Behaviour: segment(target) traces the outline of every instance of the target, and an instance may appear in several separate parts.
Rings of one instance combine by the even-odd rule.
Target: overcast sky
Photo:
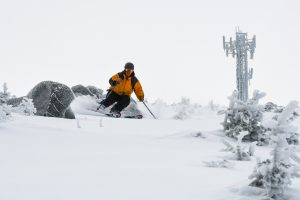
[[[249,90],[258,89],[267,93],[264,101],[273,101],[278,104],[285,104],[292,100],[300,100],[299,60],[300,54],[300,3],[296,0],[284,0],[280,1],[272,0],[254,0],[250,1],[236,0],[194,0],[151,0],[146,1],[140,0],[47,0],[0,0],[0,84],[7,83],[10,92],[18,96],[26,95],[39,81],[49,80],[56,81],[71,86],[79,84],[86,85],[93,85],[103,89],[108,88],[108,79],[114,74],[122,70],[125,63],[129,61],[134,63],[136,74],[143,86],[146,98],[153,101],[159,98],[169,103],[179,101],[182,96],[190,98],[194,103],[207,104],[211,99],[220,104],[228,104],[227,98],[235,88],[235,60],[230,57],[226,58],[222,45],[222,35],[235,37],[235,27],[239,26],[242,31],[248,32],[249,39],[255,34],[257,38],[257,47],[254,59],[249,61],[249,65],[254,68],[254,76]]]

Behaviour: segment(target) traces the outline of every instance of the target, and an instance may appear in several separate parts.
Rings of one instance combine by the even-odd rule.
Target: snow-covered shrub
[[[275,130],[278,125],[278,121],[280,118],[282,114],[282,110],[281,113],[270,112],[266,112],[264,115],[264,119],[262,123],[263,126],[268,130],[267,133],[269,135],[273,134],[272,133],[272,131],[274,128]],[[292,128],[292,126],[286,134],[286,139],[288,143],[289,144],[293,144],[295,145],[299,143],[299,134],[296,127]],[[286,116],[286,119],[289,124],[299,116],[299,107],[295,107],[295,110],[288,115],[290,116]]]
[[[251,160],[251,156],[255,155],[254,154],[256,143],[256,142],[251,143],[248,148],[246,146],[242,146],[242,139],[245,135],[249,134],[245,131],[243,133],[242,131],[238,137],[238,139],[236,147],[235,147],[225,140],[222,140],[223,144],[227,147],[221,151],[223,151],[232,152],[234,155],[232,159],[242,161],[247,161]]]
[[[160,99],[156,100],[155,102],[151,104],[147,104],[156,117],[160,119],[176,119],[180,120],[193,119],[200,119],[210,117],[215,117],[216,113],[220,108],[225,109],[218,105],[213,103],[212,101],[208,103],[208,105],[203,106],[197,103],[192,103],[188,98],[182,97],[180,101],[171,104],[167,104],[167,103]],[[142,109],[146,114],[150,112],[145,109],[145,111],[142,105],[139,109]]]
[[[0,122],[3,121],[4,121],[10,118],[11,116],[11,107],[3,103],[1,104],[0,102]]]
[[[181,119],[181,120],[189,118],[190,115],[193,111],[190,104],[190,100],[187,98],[182,97],[181,102],[176,105],[175,109],[177,113],[174,117],[174,119]],[[175,104],[172,105],[175,106]]]
[[[264,110],[267,112],[281,113],[282,112],[284,108],[283,106],[279,106],[272,102],[269,102],[265,104]]]
[[[229,168],[229,169],[234,167],[234,163],[232,163],[226,160],[222,160],[220,161],[203,161],[203,163],[206,167],[219,168]]]
[[[3,85],[3,89],[2,93],[0,90],[0,122],[3,121],[4,121],[10,118],[11,116],[11,106],[8,106],[6,103],[10,96],[9,92],[8,94],[7,84],[5,82]]]
[[[250,142],[257,141],[259,146],[268,143],[268,137],[266,134],[267,130],[263,127],[261,123],[263,116],[264,106],[258,104],[260,99],[264,97],[266,93],[261,93],[257,90],[253,92],[253,97],[246,102],[243,102],[237,99],[237,93],[235,90],[229,98],[230,102],[229,107],[225,112],[225,118],[223,124],[225,134],[230,137],[237,139],[238,135],[243,131],[247,131],[249,133],[243,137],[243,141],[248,141]]]
[[[200,131],[194,131],[196,132],[192,132],[191,135],[194,137],[205,139],[207,137]]]
[[[300,177],[299,168],[296,164],[297,162],[300,163],[300,160],[294,152],[294,146],[288,144],[287,139],[291,131],[292,132],[296,129],[290,123],[289,117],[293,113],[299,103],[294,101],[294,102],[289,103],[287,107],[283,111],[281,115],[279,116],[276,127],[274,127],[271,133],[271,137],[273,148],[271,155],[271,159],[264,160],[263,162],[259,161],[254,171],[249,178],[251,179],[255,179],[250,185],[252,186],[265,188],[268,196],[273,199],[281,199],[287,186],[291,184],[291,178],[296,177]]]
[[[282,106],[278,106],[275,104],[271,102],[268,102],[265,106],[265,111],[269,113],[274,113],[273,115],[273,119],[276,120],[277,120],[280,114],[284,109],[284,107]],[[292,121],[298,117],[299,117],[300,113],[299,108],[298,109],[294,109],[296,110],[289,116],[289,120]]]
[[[265,112],[272,116],[272,119],[276,121],[278,120],[280,113],[282,113],[285,107],[283,106],[279,106],[271,102],[269,102],[265,104]],[[288,120],[292,121],[296,119],[298,116],[299,118],[300,113],[299,106],[298,108],[294,110],[294,112],[290,115]],[[291,141],[293,141],[292,139]]]
[[[204,106],[204,107],[199,104],[195,103],[191,103],[189,99],[184,97],[182,97],[181,101],[177,103],[174,103],[171,105],[171,109],[174,110],[174,116],[171,118],[175,119],[186,120],[184,119],[198,118],[202,115],[206,115],[204,116],[211,115],[209,114],[215,115],[217,110],[219,109],[219,106],[218,105],[213,103],[213,101],[210,101],[207,106]]]
[[[12,108],[13,112],[21,113],[29,116],[33,116],[37,111],[35,107],[34,106],[32,99],[26,98],[28,97],[23,97],[22,102],[17,106]]]

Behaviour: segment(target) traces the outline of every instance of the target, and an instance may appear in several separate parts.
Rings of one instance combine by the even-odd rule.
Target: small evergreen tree
[[[236,160],[243,161],[247,161],[251,160],[251,156],[255,155],[254,154],[256,143],[256,142],[251,143],[248,148],[242,146],[242,139],[245,135],[249,134],[248,133],[244,131],[243,133],[242,131],[238,137],[238,139],[236,147],[235,147],[225,140],[222,140],[223,144],[227,147],[221,151],[223,151],[232,152],[234,155],[233,159]]]
[[[0,122],[3,121],[4,121],[10,118],[11,114],[11,107],[5,104],[1,104],[0,102]]]
[[[225,118],[223,124],[225,134],[230,137],[237,139],[242,131],[246,131],[249,133],[243,137],[243,141],[248,141],[250,142],[257,141],[259,146],[267,143],[268,139],[266,133],[267,130],[261,124],[263,116],[264,106],[259,105],[259,100],[265,96],[265,93],[261,93],[257,90],[253,92],[253,97],[246,102],[243,102],[237,99],[237,93],[235,90],[229,98],[230,102],[229,107],[225,112]]]
[[[287,138],[289,137],[290,132],[292,132],[296,129],[290,123],[289,117],[293,113],[297,106],[299,102],[291,102],[283,111],[281,115],[279,116],[277,125],[273,129],[271,133],[271,137],[273,148],[272,153],[271,151],[272,158],[266,160],[262,162],[259,161],[255,170],[249,178],[252,179],[256,179],[249,185],[253,186],[265,188],[268,196],[273,199],[282,199],[284,192],[289,184],[291,184],[291,178],[295,177],[299,177],[297,165],[292,163],[292,159],[296,162],[300,163],[300,159],[296,155],[293,150],[293,146],[288,144]]]
[[[4,121],[8,119],[10,117],[11,113],[11,107],[6,104],[6,102],[9,98],[10,94],[9,94],[7,89],[7,85],[5,82],[3,85],[3,92],[0,91],[0,121]]]
[[[0,101],[5,102],[10,98],[10,93],[8,91],[7,85],[5,82],[3,85],[3,90],[4,91],[0,92]]]
[[[208,102],[208,108],[212,111],[216,111],[217,110],[219,106],[216,104],[215,104],[213,100],[212,100]]]

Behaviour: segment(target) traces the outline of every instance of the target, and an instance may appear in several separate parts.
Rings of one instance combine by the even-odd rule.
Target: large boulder
[[[89,89],[82,85],[77,85],[75,86],[74,86],[71,88],[75,95],[78,96],[83,96],[81,95],[86,96],[88,95],[89,96],[94,96],[94,95]]]
[[[55,82],[49,81],[44,81],[37,84],[29,93],[26,97],[33,99],[34,106],[37,110],[36,115],[44,116],[57,117],[62,118],[75,119],[75,116],[70,107],[71,102],[73,101],[75,97],[73,91],[67,86],[63,84]]]
[[[103,94],[103,90],[98,88],[94,86],[87,86],[86,88],[93,94],[98,98],[101,98]]]
[[[86,87],[82,85],[76,85],[71,88],[74,93],[76,97],[79,96],[92,96],[97,98],[101,98],[103,91],[104,90],[99,89],[94,86],[88,86]]]

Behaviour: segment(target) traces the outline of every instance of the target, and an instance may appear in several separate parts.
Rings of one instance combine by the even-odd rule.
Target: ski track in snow
[[[30,117],[14,114],[13,120],[0,124],[0,199],[7,200],[97,200],[101,199],[112,200],[218,200],[224,199],[237,200],[256,200],[261,198],[262,190],[246,186],[251,182],[248,178],[257,163],[254,157],[251,161],[238,161],[230,160],[234,165],[233,169],[205,167],[203,161],[215,161],[225,159],[230,153],[221,151],[225,146],[219,141],[223,138],[221,130],[222,116],[213,115],[201,116],[201,120],[154,120],[150,118],[142,119],[118,119],[89,115],[76,114],[77,120],[72,120],[34,116]],[[295,179],[287,194],[290,200],[298,200],[300,196],[300,181]],[[258,147],[255,154],[262,158],[269,156],[270,149],[266,147]],[[299,120],[295,122],[300,126]]]

